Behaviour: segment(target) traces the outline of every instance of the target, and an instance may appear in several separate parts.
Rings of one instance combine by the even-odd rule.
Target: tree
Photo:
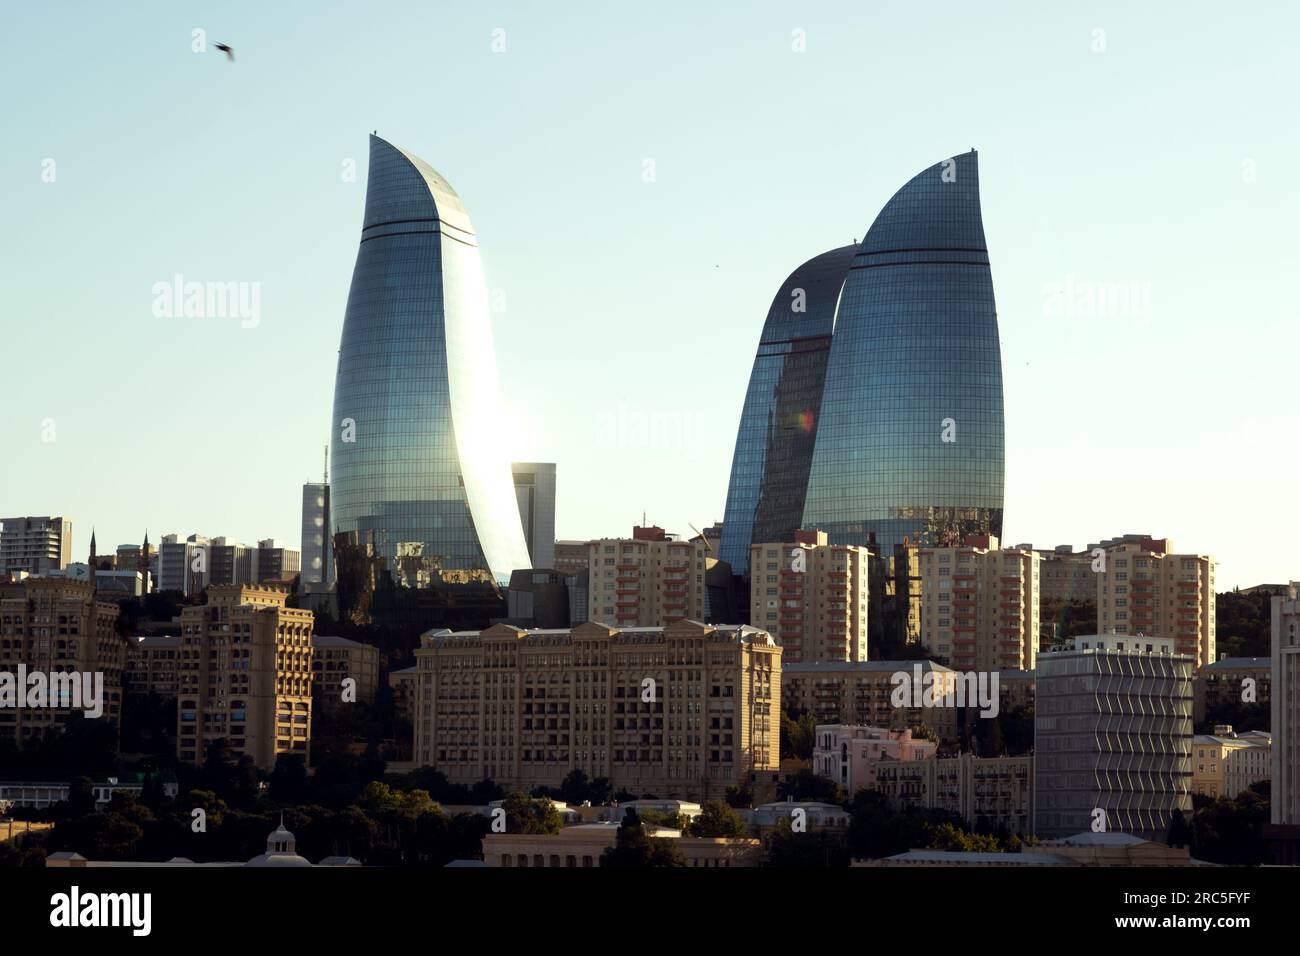
[[[515,791],[506,796],[502,804],[505,811],[507,832],[514,834],[551,834],[558,833],[562,826],[562,819],[558,811],[550,800],[532,798],[521,792]]]
[[[86,816],[94,813],[96,809],[96,802],[93,782],[88,776],[76,776],[69,783],[68,810],[69,817],[74,819]]]
[[[628,809],[617,833],[615,846],[606,849],[601,855],[600,866],[606,868],[684,867],[688,864],[682,853],[671,845],[671,840],[648,837],[642,823],[635,810]]]
[[[934,828],[928,849],[965,852],[1002,852],[1002,848],[996,838],[991,835],[966,832],[951,822],[945,822]]]
[[[778,799],[792,799],[796,801],[816,801],[835,804],[845,804],[846,797],[842,789],[833,780],[805,769],[796,772],[787,779],[778,782],[777,789]]]
[[[753,793],[746,785],[732,785],[727,787],[724,798],[729,806],[740,809],[752,807],[753,802]]]
[[[729,805],[723,801],[709,801],[703,805],[702,811],[689,826],[689,834],[694,837],[721,838],[740,838],[748,835],[749,829],[743,818]]]
[[[304,759],[300,754],[280,754],[277,758],[275,767],[269,777],[269,792],[272,799],[281,804],[300,804],[306,802],[310,789],[310,783]]]
[[[1193,839],[1193,832],[1183,812],[1175,809],[1171,814],[1170,823],[1165,842],[1172,847],[1184,847],[1190,845]]]
[[[790,821],[782,819],[769,837],[765,866],[777,868],[834,868],[847,867],[850,862],[850,852],[843,839],[824,829],[813,832],[797,833],[793,832]]]
[[[816,721],[815,715],[793,708],[788,710],[783,710],[780,727],[780,758],[810,759],[814,748]]]

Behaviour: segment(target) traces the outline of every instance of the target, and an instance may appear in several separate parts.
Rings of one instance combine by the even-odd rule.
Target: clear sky
[[[558,537],[624,535],[642,516],[675,532],[721,519],[743,393],[770,298],[796,264],[861,236],[892,193],[920,169],[974,146],[980,151],[983,211],[1003,341],[1008,452],[1005,539],[1044,547],[1142,531],[1219,558],[1219,588],[1300,578],[1294,498],[1298,217],[1296,3],[789,2],[695,3],[237,3],[23,4],[4,7],[0,126],[0,382],[0,514],[64,514],[74,520],[76,559],[84,559],[93,523],[101,549],[171,532],[299,541],[300,483],[320,478],[343,313],[360,231],[370,130],[424,158],[455,186],[475,223],[495,303],[494,332],[514,459],[558,463]],[[179,274],[189,281],[257,283],[259,320],[155,316],[153,286]],[[192,52],[194,28],[206,29],[208,53]]]

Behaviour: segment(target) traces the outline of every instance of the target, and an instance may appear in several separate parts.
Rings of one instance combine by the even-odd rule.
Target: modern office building
[[[372,135],[364,222],[343,325],[336,378],[331,439],[331,514],[340,605],[365,609],[380,574],[399,585],[422,589],[448,578],[505,583],[512,570],[531,566],[507,457],[498,444],[501,419],[486,286],[476,235],[463,204],[446,180],[419,158]]]
[[[296,549],[286,548],[283,542],[277,539],[264,539],[259,541],[254,557],[255,583],[289,582],[299,574],[301,563],[301,553]]]
[[[1214,661],[1216,646],[1215,621],[1214,558],[1201,554],[1175,553],[1169,539],[1154,539],[1147,536],[1127,536],[1118,542],[1104,542],[1105,565],[1095,576],[1098,632],[1154,636],[1174,640],[1176,654],[1192,656],[1197,666]]]
[[[20,571],[39,575],[61,570],[72,560],[72,519],[46,516],[0,518],[0,574]]]
[[[161,539],[158,551],[158,569],[157,586],[159,591],[178,591],[187,596],[200,593],[210,584],[210,540],[205,536],[194,534],[183,540],[176,534],[167,534]]]
[[[28,687],[17,684],[20,664],[29,676],[42,673],[53,703],[55,674],[102,675],[101,720],[120,728],[123,671],[126,663],[127,640],[116,632],[118,605],[96,600],[93,584],[56,577],[32,577],[16,583],[0,583],[0,671],[13,676],[16,694],[28,695]],[[22,747],[39,740],[51,729],[62,729],[74,712],[86,712],[86,707],[77,708],[75,695],[67,700],[67,706],[0,706],[0,738],[7,737]],[[80,693],[83,706],[91,689],[83,686]]]
[[[1004,479],[1004,417],[999,335],[990,267],[981,215],[977,153],[973,150],[932,166],[911,179],[883,208],[860,245],[843,286],[829,356],[801,527],[826,530],[832,543],[863,545],[886,554],[905,541],[925,547],[957,544],[968,534],[1002,534]]]
[[[208,554],[209,584],[232,585],[255,583],[254,568],[256,550],[245,545],[222,536],[211,539]]]
[[[716,627],[681,620],[666,627],[620,629],[590,622],[572,629],[526,631],[502,624],[480,632],[431,632],[423,635],[418,649],[414,756],[417,764],[436,768],[453,781],[470,784],[489,777],[506,787],[557,786],[575,768],[592,777],[607,777],[615,787],[665,798],[720,799],[728,786],[753,782],[757,774],[775,774],[779,765],[781,648],[762,630],[742,626]]]
[[[330,511],[330,488],[327,482],[305,483],[302,487],[301,531],[301,583],[327,587],[333,583],[332,550],[329,539]]]
[[[787,541],[803,526],[804,500],[821,411],[822,394],[837,305],[856,248],[850,245],[826,252],[800,265],[783,283],[772,302],[760,338],[742,410],[733,459],[718,556],[729,563],[736,574],[747,578],[752,543]]]
[[[512,463],[511,467],[520,517],[531,562],[529,567],[537,569],[552,569],[555,561],[555,521],[556,467],[555,463]]]
[[[920,551],[921,588],[923,596],[922,644],[957,670],[969,671],[1034,670],[1039,630],[1039,555],[1028,547],[1002,548],[995,535],[969,535],[960,546],[924,548]]]
[[[181,614],[181,654],[179,668],[177,755],[184,762],[203,763],[210,743],[226,738],[236,754],[251,754],[258,769],[271,770],[282,752],[309,758],[311,707],[313,612],[286,606],[288,591],[274,586],[242,585],[209,587],[206,604],[183,607]]]
[[[750,571],[750,624],[767,630],[783,648],[783,663],[787,665],[807,661],[864,661],[868,659],[869,552],[863,547],[829,544],[825,534],[817,531],[796,531],[786,543],[756,543],[751,546]]]
[[[507,595],[508,622],[523,628],[564,628],[570,626],[570,595],[566,576],[552,570],[530,569],[520,569],[512,573]]]
[[[1132,635],[1109,634],[1077,637],[1070,648],[1041,653],[1036,670],[1035,757],[1036,833],[1044,839],[1065,837],[1086,830],[1119,831],[1155,841],[1166,837],[1174,812],[1191,810],[1192,756],[1192,656],[1176,653],[1174,640]]]

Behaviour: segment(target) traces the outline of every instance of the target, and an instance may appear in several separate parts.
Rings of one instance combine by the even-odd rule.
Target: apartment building
[[[601,539],[589,543],[588,621],[605,623],[619,627],[661,627],[676,620],[687,619],[704,621],[708,616],[706,577],[710,564],[704,541],[686,542],[669,537],[661,528],[637,526],[629,539]]]
[[[1191,656],[1197,667],[1215,660],[1215,616],[1214,559],[1206,555],[1173,552],[1171,540],[1127,535],[1121,542],[1106,546],[1104,568],[1096,573],[1096,597],[1099,633],[1153,636],[1173,640],[1176,654]]]
[[[177,635],[147,635],[128,638],[124,684],[124,692],[128,694],[145,695],[153,694],[164,697],[178,697],[180,685],[181,636]]]
[[[813,714],[818,724],[850,724],[896,729],[930,727],[945,745],[954,745],[958,740],[956,708],[946,706],[923,707],[923,701],[913,701],[915,706],[895,706],[894,690],[901,680],[912,680],[919,666],[921,680],[931,682],[938,698],[945,699],[955,692],[957,674],[946,666],[930,661],[807,662],[781,666],[782,698],[787,708]]]
[[[125,638],[115,632],[119,610],[118,605],[95,600],[93,585],[55,577],[29,578],[17,583],[0,583],[0,670],[17,675],[21,664],[28,675],[43,674],[53,698],[52,674],[79,674],[86,680],[102,674],[101,719],[120,729],[123,673],[127,647]],[[72,698],[66,706],[17,706],[0,708],[0,737],[7,737],[21,746],[41,737],[51,728],[62,729],[74,713],[85,713],[86,707],[74,708]],[[25,695],[28,689],[16,684],[15,692]]]
[[[874,789],[884,794],[895,809],[913,807],[944,810],[958,814],[968,825],[983,830],[1005,829],[1008,833],[1029,836],[1035,833],[1034,757],[1030,755],[981,758],[968,752],[950,757],[929,756],[909,761],[881,761],[875,765]]]
[[[286,607],[287,590],[258,584],[209,587],[205,605],[182,608],[178,711],[178,758],[195,763],[204,761],[208,745],[219,739],[227,739],[236,753],[251,755],[259,768],[270,770],[282,752],[309,758],[312,664],[312,635],[314,616],[309,610]]]
[[[157,587],[159,591],[178,591],[187,596],[200,593],[210,584],[208,548],[211,542],[207,537],[195,533],[183,540],[176,534],[163,535],[158,548],[158,566]]]
[[[255,581],[259,583],[288,582],[298,575],[301,565],[301,554],[299,550],[286,548],[281,540],[271,538],[259,541],[254,557]]]
[[[1036,833],[1044,839],[1068,836],[1097,826],[1154,840],[1165,838],[1173,812],[1191,809],[1192,755],[1192,656],[1177,653],[1174,640],[1134,635],[1107,634],[1075,638],[1070,647],[1041,654],[1036,671],[1035,753]]]
[[[21,572],[40,575],[62,570],[72,559],[72,520],[62,517],[38,516],[0,518],[0,573]]]
[[[379,650],[375,646],[330,635],[312,635],[312,689],[314,701],[322,707],[333,708],[345,705],[343,681],[354,680],[352,702],[373,704],[379,686],[380,664]]]
[[[1232,658],[1225,655],[1218,660],[1198,667],[1194,675],[1194,720],[1198,723],[1206,719],[1207,714],[1237,707],[1245,703],[1256,703],[1267,711],[1271,698],[1271,659],[1267,657],[1247,658]]]
[[[788,543],[755,543],[750,550],[751,598],[750,624],[767,630],[783,648],[783,664],[808,661],[866,661],[868,656],[869,551],[863,547],[830,545],[826,533],[819,531],[798,531]]]
[[[488,777],[508,787],[556,786],[574,769],[609,778],[615,787],[665,798],[720,798],[727,786],[751,782],[757,774],[778,771],[782,650],[766,632],[745,626],[715,626],[680,620],[665,627],[616,628],[590,622],[571,629],[525,631],[502,623],[480,632],[428,632],[417,651],[415,757],[418,764],[437,768],[455,782],[472,783]]]
[[[958,671],[1033,670],[1037,652],[1039,625],[1039,555],[1028,546],[1001,549],[996,535],[968,536],[961,547],[923,548],[919,554],[923,608],[922,615],[922,643],[935,655]]]

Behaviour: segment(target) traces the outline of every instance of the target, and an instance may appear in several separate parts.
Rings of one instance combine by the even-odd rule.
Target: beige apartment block
[[[875,789],[884,794],[896,808],[915,807],[947,810],[959,814],[970,826],[1004,828],[1012,834],[1031,835],[1034,831],[1034,771],[1032,755],[983,758],[968,753],[952,757],[931,757],[915,760],[881,761],[875,764]]]
[[[124,684],[125,693],[139,695],[153,694],[164,697],[178,697],[180,683],[181,637],[177,635],[148,635],[128,638]]]
[[[615,787],[665,798],[720,798],[728,786],[751,782],[755,774],[778,771],[782,651],[769,634],[756,628],[681,621],[662,627],[617,628],[590,622],[571,629],[525,630],[500,624],[480,632],[428,632],[417,651],[415,761],[439,769],[455,782],[472,783],[488,777],[510,787],[556,786],[574,769],[609,778]]]
[[[754,544],[751,548],[751,624],[769,631],[782,647],[784,664],[808,661],[866,661],[868,656],[869,551],[864,547],[829,545],[827,535],[822,531],[796,532],[792,542]]]
[[[1214,559],[1206,555],[1174,553],[1169,539],[1140,538],[1105,547],[1105,568],[1096,573],[1096,597],[1099,633],[1139,635],[1172,639],[1177,654],[1191,656],[1197,667],[1215,660],[1215,618]]]
[[[373,645],[329,635],[312,635],[312,688],[318,702],[325,707],[345,706],[343,681],[350,679],[354,681],[352,700],[358,703],[373,704],[378,689],[380,672],[379,649]]]
[[[95,601],[93,584],[64,579],[31,577],[17,583],[0,583],[0,669],[17,675],[20,664],[31,674],[77,673],[94,680],[93,675],[102,674],[102,714],[98,718],[120,729],[123,673],[127,651],[127,640],[115,632],[119,609],[116,604]],[[0,708],[0,736],[7,737],[22,745],[44,736],[47,729],[62,728],[77,709],[51,706]],[[26,689],[18,686],[17,693],[24,694]]]
[[[588,543],[589,569],[588,620],[620,627],[660,627],[680,619],[702,620],[706,618],[706,576],[711,562],[704,541],[681,541],[670,538],[659,528],[636,527],[630,539],[601,539]]]
[[[178,758],[201,764],[210,743],[226,738],[236,753],[251,755],[260,769],[272,769],[279,754],[290,753],[309,759],[311,703],[313,612],[286,606],[287,589],[264,585],[209,586],[207,604],[183,608],[178,709]]]
[[[1035,667],[1039,628],[1039,555],[1029,547],[1000,548],[996,535],[968,536],[962,547],[924,548],[919,552],[923,599],[922,644],[957,670],[970,671],[1031,670]]]
[[[912,701],[913,706],[895,706],[894,689],[904,677],[912,679],[919,667],[922,680],[931,682],[940,698],[946,698],[954,692],[957,674],[949,668],[931,661],[894,661],[818,662],[786,665],[783,660],[781,673],[782,699],[786,708],[812,714],[818,724],[842,724],[865,725],[896,730],[924,727],[931,728],[946,746],[957,743],[956,708],[943,706],[925,707],[922,702]]]
[[[1040,550],[1040,602],[1094,602],[1096,597],[1096,583],[1092,568],[1093,556],[1087,551],[1075,553],[1070,545],[1061,545],[1050,551]]]

